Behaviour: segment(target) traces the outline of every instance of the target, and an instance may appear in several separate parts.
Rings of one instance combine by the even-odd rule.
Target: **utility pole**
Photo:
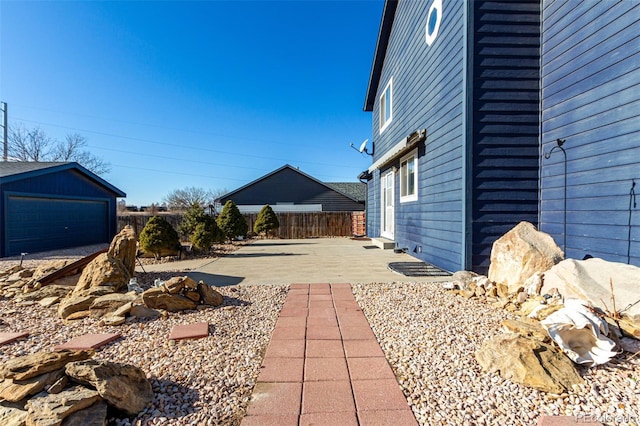
[[[1,103],[3,118],[2,122],[3,132],[3,143],[4,147],[3,156],[3,161],[6,162],[8,161],[8,126],[7,105],[6,101]]]

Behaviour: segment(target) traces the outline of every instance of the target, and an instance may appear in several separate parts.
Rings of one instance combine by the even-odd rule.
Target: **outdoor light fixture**
[[[567,219],[566,221],[567,213],[567,158],[565,149],[562,147],[566,140],[567,139],[559,139],[559,137],[556,141],[557,145],[553,147],[549,152],[544,152],[544,159],[550,159],[551,155],[555,150],[559,150],[563,153],[564,161],[564,194],[563,217],[563,245],[562,247],[566,257],[566,233]]]

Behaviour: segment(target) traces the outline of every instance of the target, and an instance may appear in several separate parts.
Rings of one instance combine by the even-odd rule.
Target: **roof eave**
[[[61,162],[59,163],[52,163],[49,166],[33,170],[16,173],[12,175],[4,177],[0,179],[3,183],[6,183],[27,178],[45,175],[59,171],[74,169],[79,171],[100,185],[106,188],[112,192],[118,197],[126,197],[126,193],[125,193],[100,177],[82,166],[76,162]]]
[[[306,173],[303,172],[297,168],[292,166],[286,163],[285,165],[259,178],[236,189],[218,197],[215,200],[215,202],[220,202],[225,199],[229,199],[235,194],[265,179],[285,169],[289,169],[319,184],[329,189],[354,201],[359,202],[356,199],[336,189]]]
[[[382,70],[383,63],[385,58],[394,18],[398,2],[398,0],[386,0],[384,5],[382,17],[371,71],[364,106],[364,111],[372,112],[373,108]]]

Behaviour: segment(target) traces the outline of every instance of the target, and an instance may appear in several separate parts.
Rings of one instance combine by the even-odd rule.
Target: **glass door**
[[[381,176],[381,236],[394,240],[394,174],[392,169],[390,171]]]

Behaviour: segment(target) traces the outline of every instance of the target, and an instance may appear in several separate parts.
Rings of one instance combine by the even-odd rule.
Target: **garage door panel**
[[[9,196],[7,206],[7,221],[6,225],[7,255],[14,255],[23,252],[33,252],[108,242],[108,210],[106,201],[62,199],[33,197]]]

